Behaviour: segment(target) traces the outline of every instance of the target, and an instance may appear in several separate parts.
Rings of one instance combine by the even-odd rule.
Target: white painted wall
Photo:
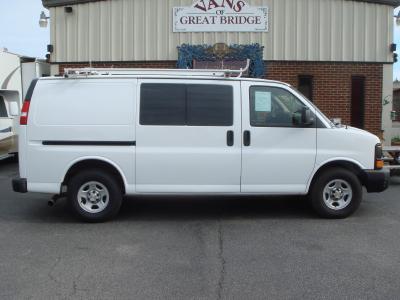
[[[177,60],[177,47],[183,43],[198,44],[213,44],[220,42],[235,44],[261,43],[265,48],[264,55],[266,60],[340,61],[392,62],[392,58],[389,47],[393,40],[393,10],[391,6],[344,0],[246,0],[252,6],[268,6],[270,13],[270,28],[268,33],[172,33],[172,7],[191,5],[192,0],[106,0],[73,6],[73,13],[65,13],[63,7],[50,8],[51,21],[51,42],[55,47],[55,51],[52,55],[52,62],[123,61]]]

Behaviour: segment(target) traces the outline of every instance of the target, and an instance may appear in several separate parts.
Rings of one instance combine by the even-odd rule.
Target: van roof
[[[227,81],[243,81],[250,82],[271,83],[280,84],[288,86],[292,86],[289,84],[284,82],[273,80],[262,79],[258,78],[236,77],[224,77],[202,76],[195,76],[187,77],[189,76],[169,75],[124,75],[110,76],[108,77],[96,75],[90,76],[68,77],[57,76],[43,77],[38,80],[44,81],[51,80],[65,80],[88,79],[120,79],[124,78],[151,79],[171,79],[192,80],[190,79],[197,80],[204,80]]]

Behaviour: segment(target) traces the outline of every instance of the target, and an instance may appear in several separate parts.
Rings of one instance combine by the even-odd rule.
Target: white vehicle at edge
[[[124,195],[151,194],[301,195],[309,195],[313,207],[320,216],[332,218],[345,218],[357,209],[362,199],[362,186],[366,187],[368,192],[380,192],[388,188],[388,173],[382,170],[382,151],[379,139],[368,132],[354,128],[334,126],[317,108],[294,89],[285,83],[254,79],[225,77],[227,71],[169,70],[92,70],[83,72],[71,71],[71,76],[46,78],[33,81],[23,106],[20,123],[20,177],[13,180],[13,191],[50,193],[67,197],[72,208],[83,220],[95,222],[110,219],[118,213]]]
[[[9,52],[4,48],[0,48],[0,160],[15,156],[18,151],[18,123],[22,102],[32,80],[37,77],[44,76],[50,73],[50,65],[43,60],[30,57],[24,56]]]

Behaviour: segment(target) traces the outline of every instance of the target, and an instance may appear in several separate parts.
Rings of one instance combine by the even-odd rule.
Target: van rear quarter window
[[[233,90],[231,86],[225,85],[184,84],[160,84],[146,83],[141,85],[140,122],[141,125],[188,126],[233,126]]]

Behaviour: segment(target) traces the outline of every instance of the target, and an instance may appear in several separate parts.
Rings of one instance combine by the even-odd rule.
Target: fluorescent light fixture
[[[394,17],[396,20],[396,24],[399,25],[400,25],[400,10],[397,15],[394,16]]]
[[[39,24],[40,27],[42,28],[46,28],[48,25],[48,19],[50,19],[50,17],[46,16],[46,15],[44,11],[42,11],[40,15]]]

